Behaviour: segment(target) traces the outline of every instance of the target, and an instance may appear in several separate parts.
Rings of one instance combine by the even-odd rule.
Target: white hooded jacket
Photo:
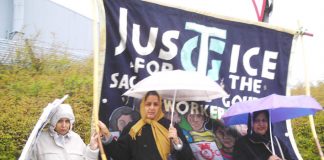
[[[62,104],[58,107],[57,111],[51,119],[49,129],[42,132],[35,146],[33,154],[32,159],[37,160],[95,160],[98,158],[98,154],[99,150],[91,150],[89,146],[86,145],[78,134],[72,131],[72,127],[75,119],[71,106],[67,104]],[[70,131],[65,135],[59,135],[54,129],[57,122],[62,118],[66,118],[70,119]]]

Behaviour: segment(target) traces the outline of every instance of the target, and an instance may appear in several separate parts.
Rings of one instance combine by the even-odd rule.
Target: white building
[[[21,43],[17,40],[22,38],[25,39],[36,40],[34,44],[36,47],[45,51],[56,46],[56,49],[63,52],[69,52],[76,58],[84,58],[92,53],[92,20],[85,16],[50,0],[0,0],[0,62],[8,60],[15,47],[21,46]]]

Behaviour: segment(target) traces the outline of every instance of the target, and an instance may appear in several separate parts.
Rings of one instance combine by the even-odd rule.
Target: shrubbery
[[[92,86],[93,76],[92,78],[93,67],[91,58],[84,60],[73,60],[67,55],[58,54],[44,55],[37,55],[30,50],[27,55],[24,48],[17,52],[17,61],[9,65],[0,65],[0,110],[1,114],[0,121],[0,159],[16,159],[19,157],[28,137],[42,112],[43,108],[49,103],[58,98],[62,98],[65,94],[69,94],[69,98],[64,102],[72,105],[76,116],[76,122],[73,129],[87,142],[89,142],[90,132],[90,125],[92,110]]]
[[[69,94],[69,98],[64,102],[72,105],[76,116],[76,122],[74,126],[74,130],[81,135],[85,142],[89,142],[90,132],[90,124],[92,109],[92,96],[93,66],[91,58],[83,61],[77,61],[73,60],[67,55],[60,55],[56,54],[46,55],[35,55],[29,47],[20,52],[17,52],[19,61],[10,65],[0,65],[0,114],[0,159],[8,160],[11,159],[17,159],[20,155],[28,137],[37,121],[44,107],[55,99],[63,97],[65,94]],[[312,137],[307,116],[292,121],[296,141],[300,152],[304,159],[320,159],[314,141]],[[324,113],[320,112],[315,117],[315,122],[317,131],[321,144],[324,144]],[[312,94],[323,106],[324,102],[324,85],[322,82],[318,87],[312,88]],[[292,93],[297,94],[304,94],[303,87],[299,87]]]
[[[302,118],[293,119],[292,122],[293,129],[296,142],[301,155],[302,155],[303,159],[307,160],[311,159],[313,160],[317,159],[319,160],[321,159],[319,155],[318,150],[314,141],[310,126],[309,119],[308,117],[300,117]],[[315,114],[314,118],[317,135],[323,150],[324,144],[324,112],[322,111]],[[324,101],[324,83],[322,82],[316,87],[312,87],[311,90],[312,97],[314,97],[323,107]],[[302,85],[293,91],[294,94],[298,95],[305,94],[305,89]]]

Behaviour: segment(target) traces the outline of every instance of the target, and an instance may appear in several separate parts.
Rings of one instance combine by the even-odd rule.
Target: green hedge
[[[44,107],[57,98],[62,98],[65,94],[69,94],[69,98],[64,102],[72,105],[76,116],[76,122],[73,129],[87,142],[89,142],[90,132],[90,126],[92,107],[93,78],[92,74],[93,70],[92,59],[90,58],[80,61],[73,60],[67,56],[58,55],[54,54],[50,55],[42,55],[37,62],[42,62],[35,66],[30,59],[38,57],[28,55],[21,52],[19,54],[19,61],[10,65],[0,65],[0,110],[1,114],[0,119],[0,159],[18,159],[25,144]]]
[[[299,118],[292,120],[292,124],[294,135],[295,141],[296,139],[297,146],[303,158],[303,159],[308,160],[312,159],[313,160],[319,160],[321,159],[317,148],[311,131],[310,124],[308,116]],[[317,112],[314,117],[314,119],[317,135],[323,150],[324,144],[324,113],[322,110],[321,112]],[[314,97],[323,107],[324,103],[324,83],[322,82],[316,87],[312,87],[311,90],[312,97]],[[305,87],[301,86],[300,86],[293,90],[293,94],[298,95],[305,94]]]

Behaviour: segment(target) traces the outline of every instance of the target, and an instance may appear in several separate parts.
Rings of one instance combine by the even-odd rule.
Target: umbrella
[[[314,114],[318,111],[322,110],[322,106],[313,98],[309,96],[302,95],[296,96],[285,96],[274,94],[258,99],[249,101],[240,102],[236,103],[229,108],[222,117],[224,121],[225,125],[247,124],[249,114],[256,111],[265,110],[269,110],[269,121],[273,123],[295,118],[308,115]],[[269,124],[270,130],[270,137],[272,143],[272,135],[271,124]],[[273,142],[272,145],[272,151],[274,151]]]
[[[274,94],[258,99],[249,101],[239,102],[233,105],[226,111],[222,117],[224,121],[225,125],[247,124],[248,118],[249,113],[262,110],[269,110],[271,122],[273,123],[295,118],[308,115],[315,114],[317,111],[322,110],[322,106],[313,98],[309,96],[302,95],[294,96],[285,96]]]
[[[138,98],[141,99],[149,91],[154,90],[158,92],[163,99],[173,100],[173,103],[171,113],[171,123],[173,119],[173,115],[174,105],[175,101],[207,101],[225,96],[227,96],[227,94],[220,85],[219,85],[214,81],[208,77],[204,75],[197,72],[190,71],[177,70],[167,71],[156,72],[140,81],[130,89],[122,95]]]
[[[129,90],[122,95],[124,95],[141,99],[145,95],[147,91],[155,90],[160,94],[163,99],[167,99],[172,100],[174,96],[176,90],[176,101],[206,101],[222,97],[228,95],[221,86],[208,77],[197,72],[190,71],[176,70],[171,71],[166,71],[156,72],[140,81]]]
[[[51,103],[50,103],[44,108],[42,113],[40,117],[29,136],[27,141],[19,158],[19,160],[21,160],[30,159],[31,153],[33,149],[35,143],[36,143],[39,136],[42,130],[57,111],[57,107],[64,102],[65,99],[67,99],[68,95],[65,95],[64,97],[60,99],[56,99]]]

